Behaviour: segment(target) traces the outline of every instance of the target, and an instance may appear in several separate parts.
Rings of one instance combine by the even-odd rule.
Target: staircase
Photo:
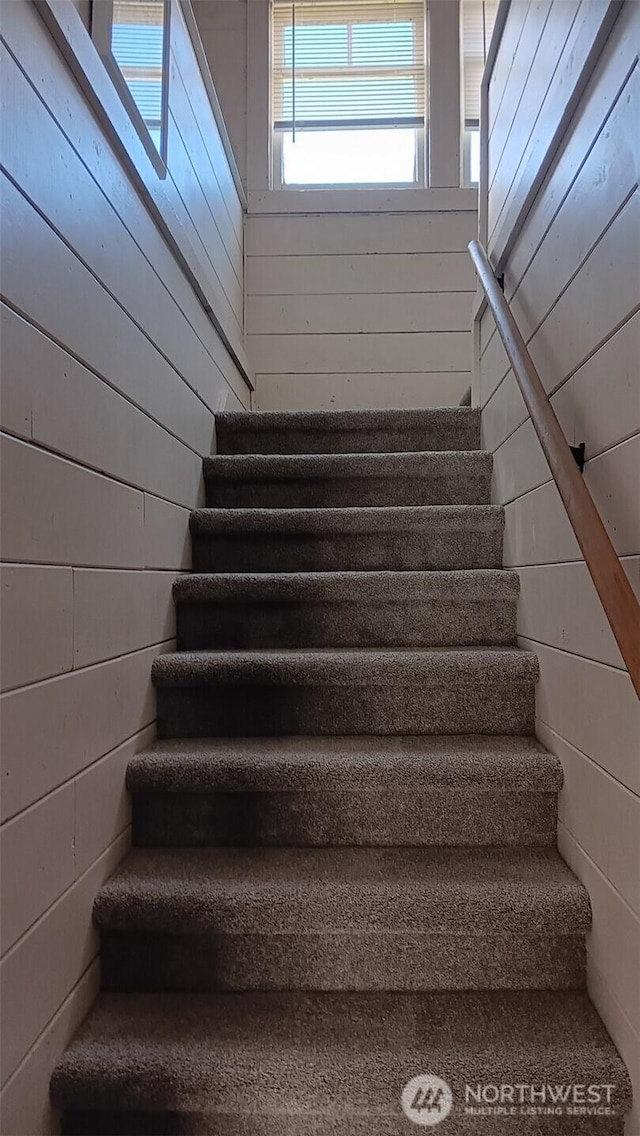
[[[96,899],[94,918],[101,937],[103,994],[52,1076],[52,1097],[68,1134],[171,1134],[221,1136],[402,1136],[439,1123],[442,1135],[621,1134],[630,1096],[627,1074],[585,991],[585,936],[590,920],[589,896],[555,851],[560,764],[533,738],[536,656],[516,648],[517,574],[501,569],[503,510],[490,505],[491,457],[479,450],[479,413],[462,408],[422,411],[226,414],[218,417],[218,455],[204,461],[208,505],[191,516],[194,573],[175,582],[179,652],[155,660],[159,741],[129,765],[134,849]],[[454,1097],[448,1118],[443,1096],[411,1093],[409,1117],[401,1109],[402,1089],[418,1073],[444,1077]],[[573,1116],[539,1095],[544,1084],[579,1088]],[[613,1086],[597,1100],[579,1096],[584,1086]]]

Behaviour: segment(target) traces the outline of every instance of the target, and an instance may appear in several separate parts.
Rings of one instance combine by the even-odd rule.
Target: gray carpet
[[[444,1136],[620,1136],[630,1091],[625,1069],[585,992],[585,935],[591,925],[589,897],[556,850],[557,795],[563,781],[560,763],[533,738],[537,658],[516,646],[517,574],[501,570],[504,510],[488,504],[492,458],[479,450],[479,413],[467,407],[441,410],[219,415],[216,456],[204,462],[208,507],[191,515],[195,573],[175,582],[179,649],[154,661],[159,741],[130,761],[126,783],[132,797],[134,849],[95,897],[94,922],[101,937],[103,994],[53,1073],[52,1096],[67,1134],[126,1136],[408,1136],[418,1128],[400,1106],[403,1087],[419,1073],[442,1076],[452,1091],[451,1112],[441,1117],[439,1100],[424,1106]],[[605,1110],[534,1109],[525,1098],[512,1110],[473,1112],[473,1091],[498,1086],[564,1086],[611,1085]]]

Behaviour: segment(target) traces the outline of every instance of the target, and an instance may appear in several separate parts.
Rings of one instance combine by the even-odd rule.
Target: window
[[[424,182],[426,94],[425,10],[423,0],[275,0],[273,16],[272,106],[275,186],[412,184]]]
[[[162,169],[166,155],[166,136],[169,0],[93,0],[91,36],[147,149],[157,166],[159,156],[162,160]]]
[[[463,167],[465,184],[478,184],[480,167],[480,142],[479,131],[481,82],[497,12],[498,0],[461,0],[461,26],[463,81]]]

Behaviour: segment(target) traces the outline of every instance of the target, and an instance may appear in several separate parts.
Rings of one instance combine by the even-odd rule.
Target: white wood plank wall
[[[191,0],[202,40],[213,76],[241,178],[246,188],[247,148],[247,0]]]
[[[471,321],[474,276],[465,246],[477,233],[477,210],[459,211],[247,215],[247,312],[248,348],[256,376],[256,397],[258,409],[287,409],[457,405],[469,383],[472,356]]]
[[[640,595],[640,151],[637,125],[640,118],[640,5],[630,1],[623,6],[527,218],[517,233],[499,233],[533,144],[543,151],[552,130],[540,110],[542,100],[571,86],[577,37],[586,53],[589,28],[607,5],[549,0],[538,3],[519,0],[510,9],[489,92],[489,216],[490,250],[507,239],[512,246],[504,265],[505,291],[570,443],[586,442],[585,476],[630,579]],[[565,776],[559,827],[560,849],[591,892],[594,923],[587,950],[591,994],[631,1070],[637,1103],[627,1132],[640,1133],[640,891],[640,707],[582,559],[489,313],[481,321],[474,375],[474,400],[482,406],[483,441],[494,454],[494,501],[506,504],[505,562],[519,569],[522,590],[519,611],[520,641],[539,653],[541,670],[537,707],[537,734],[562,760]]]
[[[161,230],[133,184],[122,156],[95,116],[42,19],[29,0],[2,4],[0,57],[1,117],[2,296],[0,333],[3,517],[2,540],[2,896],[2,1130],[15,1136],[56,1131],[48,1105],[48,1079],[52,1065],[89,1006],[97,988],[97,945],[90,919],[94,893],[127,849],[130,821],[123,777],[128,759],[153,738],[155,710],[149,671],[154,655],[172,648],[174,632],[171,586],[176,572],[189,566],[188,511],[201,502],[201,462],[213,448],[216,410],[249,405],[249,388]],[[161,185],[168,227],[184,235],[202,271],[200,282],[229,341],[244,354],[243,212],[179,6],[173,8],[167,177]],[[78,4],[76,35],[86,36],[89,56],[94,50],[83,27],[87,4]]]

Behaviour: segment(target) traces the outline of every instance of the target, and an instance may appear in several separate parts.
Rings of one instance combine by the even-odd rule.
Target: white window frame
[[[416,151],[414,180],[410,182],[383,182],[341,183],[335,182],[307,183],[295,183],[285,182],[283,178],[283,139],[285,132],[276,129],[273,120],[273,99],[272,94],[273,72],[271,62],[273,39],[273,3],[269,3],[269,121],[271,168],[270,184],[272,189],[279,192],[284,191],[302,192],[308,190],[330,191],[335,190],[399,190],[422,189],[428,186],[429,154],[429,93],[428,88],[429,66],[429,51],[427,7],[429,0],[423,0],[425,35],[426,109],[422,126],[416,126]],[[340,130],[340,122],[335,122],[336,131]],[[395,124],[389,123],[389,129],[393,129]]]
[[[121,70],[111,50],[113,17],[113,0],[92,0],[90,34],[102,61],[124,105],[146,151],[161,179],[167,177],[167,138],[170,66],[170,38],[171,0],[163,0],[164,12],[163,35],[162,90],[160,135],[161,142],[160,151],[156,146],[124,78]]]

